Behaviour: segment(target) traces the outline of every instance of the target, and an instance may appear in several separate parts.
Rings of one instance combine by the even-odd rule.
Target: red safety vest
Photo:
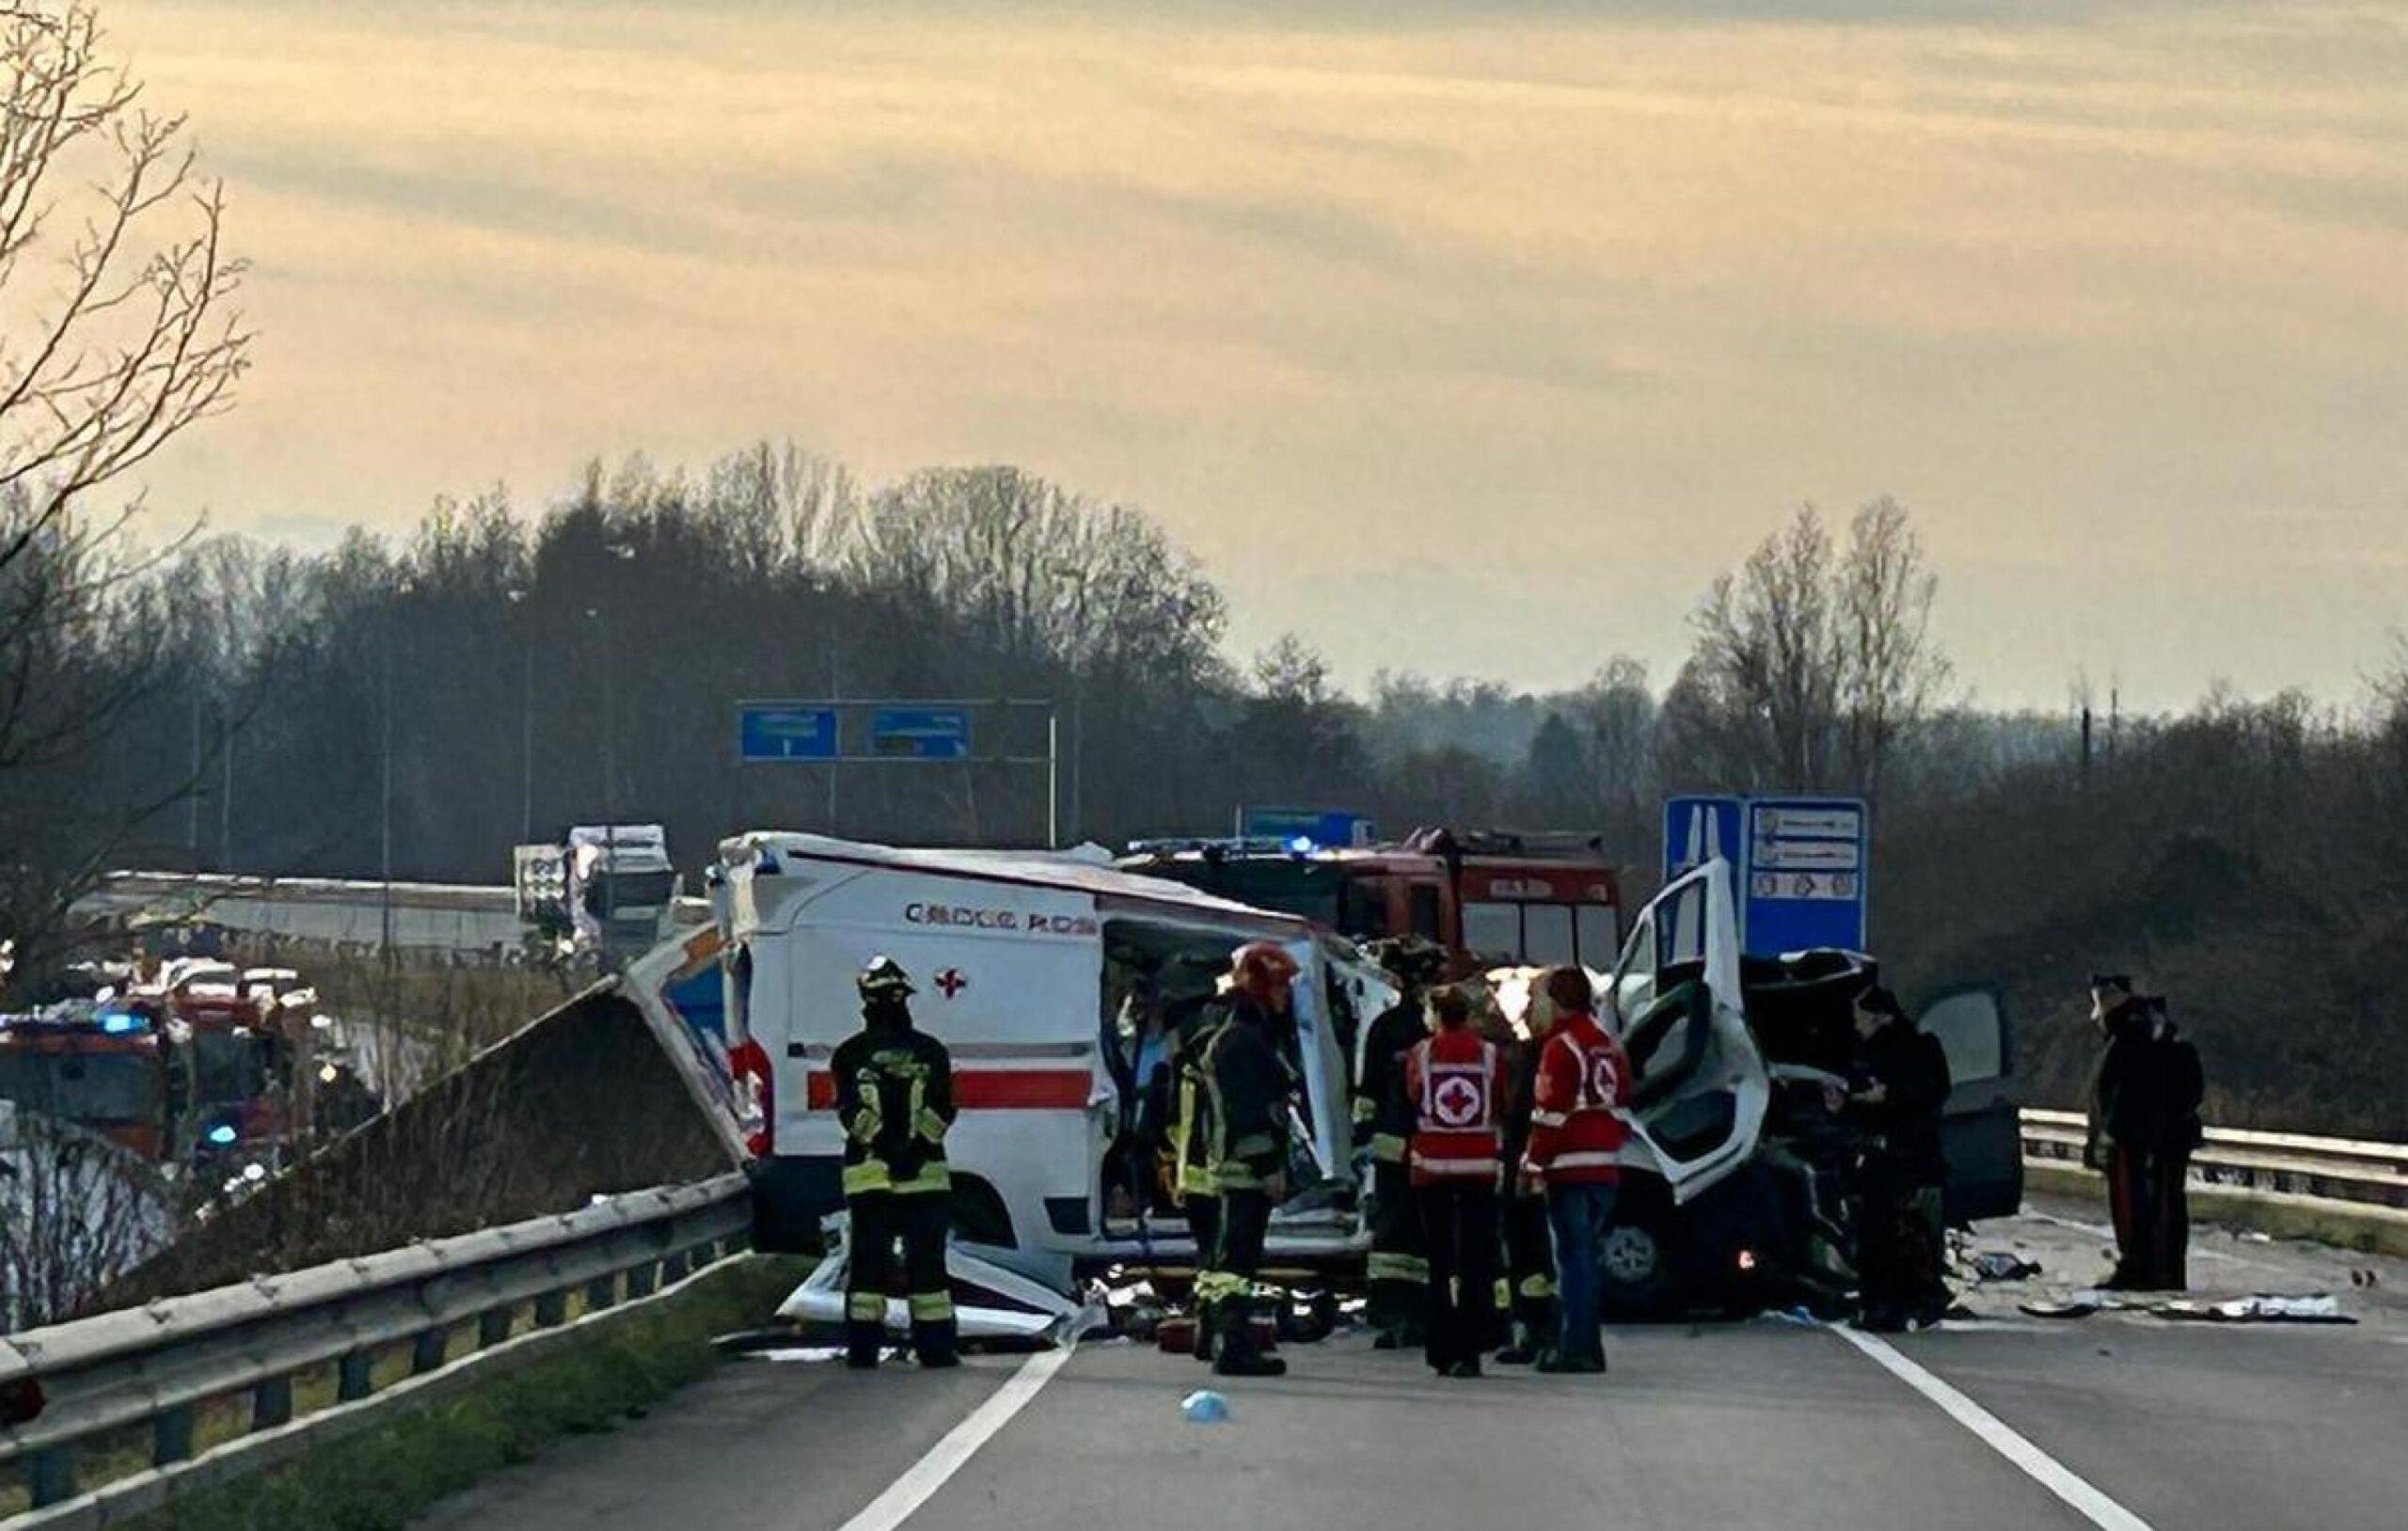
[[[1466,1027],[1441,1031],[1417,1044],[1407,1054],[1406,1091],[1416,1109],[1416,1122],[1407,1151],[1412,1184],[1495,1183],[1501,1163],[1497,1114],[1501,1072],[1498,1048]]]
[[[1531,1133],[1523,1167],[1555,1184],[1617,1181],[1619,1154],[1627,1131],[1619,1110],[1629,1102],[1630,1068],[1623,1049],[1591,1016],[1576,1015],[1564,1018],[1547,1037],[1542,1050],[1534,1089]]]

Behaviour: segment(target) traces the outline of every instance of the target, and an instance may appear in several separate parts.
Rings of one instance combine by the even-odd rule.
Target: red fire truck
[[[0,1096],[23,1110],[65,1120],[104,1137],[155,1163],[175,1156],[181,1121],[189,1097],[184,1056],[163,1037],[163,1015],[150,1003],[70,1001],[39,1013],[0,1015]]]
[[[1421,830],[1401,844],[1337,849],[1259,840],[1140,841],[1118,864],[1124,869],[1168,879],[1255,906],[1299,914],[1358,940],[1417,933],[1483,962],[1527,965],[1581,964],[1595,970],[1612,967],[1622,939],[1619,871],[1592,840],[1567,835],[1522,835]]]

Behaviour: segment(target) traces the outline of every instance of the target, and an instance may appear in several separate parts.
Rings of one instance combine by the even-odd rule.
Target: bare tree
[[[1929,622],[1938,578],[1925,565],[1923,546],[1902,506],[1886,495],[1860,508],[1852,520],[1848,545],[1834,576],[1842,742],[1848,776],[1869,798],[1879,796],[1884,765],[1901,731],[1922,720],[1950,678],[1953,667],[1930,638]]]
[[[0,292],[9,314],[0,365],[0,486],[21,486],[31,497],[31,513],[0,546],[0,568],[23,553],[87,494],[136,466],[189,425],[229,404],[251,339],[229,306],[244,266],[220,252],[222,185],[198,180],[182,116],[158,116],[140,104],[141,87],[100,55],[102,34],[92,7],[74,3],[56,14],[19,5],[0,8]],[[131,510],[86,532],[99,539],[122,527]],[[86,181],[82,194],[61,189],[70,176]]]
[[[1841,687],[1842,651],[1830,585],[1835,551],[1818,513],[1810,505],[1801,507],[1788,525],[1758,545],[1738,572],[1719,576],[1692,621],[1697,645],[1676,688],[1690,694],[1693,714],[1716,715],[1726,767],[1738,753],[1771,781],[1797,788],[1829,785],[1834,714]]]
[[[23,839],[42,796],[149,693],[159,680],[156,591],[135,588],[156,564],[130,545],[140,496],[96,513],[88,503],[194,423],[228,406],[251,339],[230,307],[243,266],[221,251],[222,188],[198,178],[182,118],[148,111],[139,86],[102,55],[103,35],[93,8],[77,2],[59,8],[0,5],[0,796],[23,813],[0,816],[0,861],[12,887],[0,887],[0,918],[22,929],[54,912],[97,860],[90,836],[35,854]],[[107,842],[126,828],[123,819],[83,827]]]
[[[1929,618],[1937,585],[1905,510],[1885,496],[1857,511],[1846,547],[1837,547],[1816,511],[1808,505],[1754,550],[1737,572],[1719,577],[1692,620],[1697,644],[1667,701],[1670,755],[1682,763],[1705,762],[1723,785],[1810,789],[1849,786],[1869,796],[1877,793],[1883,767],[1903,732],[1925,718],[1947,682],[1951,667],[1929,635]]]
[[[0,1101],[0,1334],[71,1318],[100,1286],[150,1255],[166,1243],[172,1228],[170,1188],[152,1166],[114,1144],[68,1123]]]

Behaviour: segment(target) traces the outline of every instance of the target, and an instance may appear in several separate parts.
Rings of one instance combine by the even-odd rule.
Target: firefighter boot
[[[1225,1299],[1217,1305],[1221,1330],[1213,1369],[1216,1375],[1242,1377],[1274,1377],[1285,1375],[1288,1368],[1285,1360],[1263,1354],[1254,1326],[1250,1302],[1241,1296]]]
[[[882,1324],[869,1324],[856,1321],[848,1323],[846,1365],[850,1368],[863,1370],[876,1369],[879,1364],[884,1335]]]

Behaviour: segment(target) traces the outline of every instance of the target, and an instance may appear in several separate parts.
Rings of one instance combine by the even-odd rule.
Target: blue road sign
[[[1275,839],[1291,843],[1307,843],[1312,847],[1347,847],[1370,844],[1373,835],[1373,822],[1360,814],[1349,812],[1270,807],[1244,807],[1239,811],[1237,832],[1242,839]]]
[[[873,713],[869,746],[873,756],[954,762],[968,758],[970,751],[970,717],[967,708],[953,707],[879,708]]]
[[[834,707],[782,702],[739,702],[739,759],[746,762],[775,761],[832,761],[840,757],[838,713]]]
[[[1745,874],[1746,849],[1742,836],[1745,799],[1729,796],[1696,796],[1669,798],[1664,808],[1663,874],[1665,884],[1719,855],[1732,865],[1735,890],[1741,886]]]
[[[1743,889],[1742,930],[1746,951],[1765,956],[1812,947],[1863,949],[1869,851],[1869,816],[1861,800],[1837,797],[1752,798],[1748,805],[1748,840]]]

